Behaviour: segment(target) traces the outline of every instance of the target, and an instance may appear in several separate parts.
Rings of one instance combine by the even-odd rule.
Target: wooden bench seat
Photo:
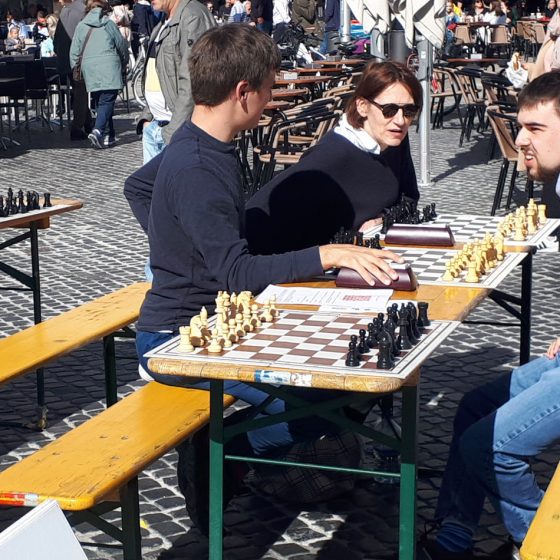
[[[64,510],[75,512],[68,518],[72,524],[87,521],[123,543],[125,560],[142,559],[137,476],[148,466],[209,421],[209,391],[179,388],[150,382],[114,405],[0,473],[0,505],[34,506],[48,499],[55,499]],[[121,506],[122,531],[99,517],[102,513]],[[224,396],[224,407],[234,403],[234,397]],[[115,491],[120,491],[120,500],[114,501]]]
[[[534,519],[531,524],[528,532],[520,551],[522,560],[560,560],[560,466],[559,464],[548,487]]]
[[[104,339],[104,356],[108,404],[116,402],[116,371],[114,347],[114,335],[137,320],[142,302],[149,287],[150,283],[135,283],[63,313],[56,317],[30,327],[0,340],[0,386],[24,374],[38,369],[72,351],[100,339]],[[40,407],[45,403],[39,398]],[[126,336],[125,332],[118,336]]]

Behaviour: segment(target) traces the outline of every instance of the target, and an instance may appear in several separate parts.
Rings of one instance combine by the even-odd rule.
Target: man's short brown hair
[[[360,81],[353,95],[349,101],[346,111],[348,122],[355,128],[362,128],[365,118],[360,115],[357,109],[357,98],[363,98],[369,100],[373,100],[387,88],[396,83],[401,83],[409,92],[413,98],[413,102],[421,109],[422,105],[422,91],[420,83],[417,79],[408,69],[405,65],[389,61],[377,63],[373,62],[368,65],[364,71]]]
[[[560,117],[560,71],[555,70],[541,75],[529,83],[520,93],[518,99],[518,111],[528,108],[533,108],[540,104],[553,102],[556,112]]]
[[[246,24],[234,23],[211,29],[204,33],[194,45],[189,60],[192,93],[195,104],[213,107],[227,100],[239,82],[246,79],[252,89],[259,90],[272,71],[279,69],[281,59],[279,51],[270,36]]]

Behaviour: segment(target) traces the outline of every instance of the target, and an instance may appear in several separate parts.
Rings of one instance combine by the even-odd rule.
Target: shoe
[[[476,560],[476,557],[471,550],[459,552],[450,552],[439,545],[435,539],[424,539],[417,545],[417,560]]]
[[[93,129],[91,133],[88,135],[88,139],[89,139],[93,147],[99,149],[103,149],[103,139],[101,134],[99,130],[97,129]]]
[[[507,542],[500,546],[489,554],[486,558],[489,560],[520,560],[521,558],[519,549],[521,545],[516,543],[510,538]]]
[[[83,130],[79,129],[71,129],[70,132],[70,140],[73,141],[81,141],[85,140],[89,137],[88,136]]]
[[[103,144],[105,148],[111,147],[115,145],[116,143],[116,139],[114,136],[106,135],[103,138]]]
[[[89,115],[85,122],[84,127],[86,134],[90,134],[94,128],[95,120]]]

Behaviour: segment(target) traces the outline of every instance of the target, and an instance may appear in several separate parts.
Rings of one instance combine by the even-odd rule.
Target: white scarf
[[[343,114],[337,126],[335,127],[334,132],[342,136],[352,143],[355,146],[363,151],[375,154],[381,154],[381,149],[378,143],[362,128],[355,128],[348,122],[346,114]]]

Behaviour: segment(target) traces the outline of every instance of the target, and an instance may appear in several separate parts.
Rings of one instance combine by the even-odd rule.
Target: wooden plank
[[[560,560],[560,548],[559,543],[560,523],[560,466],[559,464],[529,529],[520,551],[522,560]]]
[[[112,333],[136,321],[146,292],[150,288],[150,283],[136,283],[101,297],[39,324],[0,340],[0,385],[28,371],[36,369],[78,348]]]
[[[36,505],[50,498],[55,499],[64,510],[85,510],[102,501],[105,496],[116,490],[195,431],[207,423],[209,419],[209,391],[168,386],[155,382],[151,382],[96,416],[7,469],[0,474],[0,505]],[[224,396],[224,406],[228,406],[236,400],[230,396]]]
[[[39,222],[39,228],[44,229],[48,226],[50,217],[82,208],[83,205],[81,201],[68,199],[52,199],[53,208],[46,208],[31,214],[17,214],[4,218],[0,219],[0,229],[15,227],[29,227],[32,222]],[[54,207],[58,205],[65,205],[62,207]]]

